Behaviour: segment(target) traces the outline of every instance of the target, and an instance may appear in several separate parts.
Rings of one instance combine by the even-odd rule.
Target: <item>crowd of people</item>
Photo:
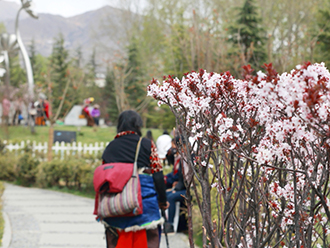
[[[39,94],[37,100],[29,101],[24,101],[21,96],[15,99],[10,99],[6,96],[3,96],[0,103],[2,111],[1,112],[1,123],[8,125],[20,125],[23,123],[27,125],[45,126],[50,117],[50,106],[49,102],[44,94]],[[91,97],[84,100],[82,111],[79,118],[85,118],[87,121],[87,126],[100,126],[100,115],[101,117],[100,106],[97,104],[93,104],[95,98]]]
[[[38,101],[30,101],[29,103],[25,103],[21,97],[15,98],[17,99],[12,100],[5,96],[2,99],[2,123],[9,125],[21,125],[23,122],[27,125],[31,123],[31,122],[35,125],[46,125],[46,122],[49,118],[49,103],[44,95],[39,95]]]
[[[184,161],[181,157],[180,153],[177,147],[182,147],[183,150],[187,144],[185,140],[182,136],[176,135],[174,129],[173,134],[174,138],[171,137],[167,130],[164,130],[162,135],[159,136],[156,141],[156,144],[158,156],[164,167],[165,166],[172,166],[172,171],[164,176],[164,180],[166,188],[167,201],[169,202],[168,217],[167,221],[165,224],[165,232],[169,233],[174,232],[174,228],[173,223],[176,210],[176,202],[180,202],[180,206],[185,205],[184,198],[186,194],[186,188],[184,182],[184,170],[186,174],[189,169],[188,165]],[[150,131],[149,129],[144,137],[154,142],[154,140],[151,129]]]

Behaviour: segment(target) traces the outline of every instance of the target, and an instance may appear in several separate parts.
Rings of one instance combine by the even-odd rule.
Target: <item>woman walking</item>
[[[108,248],[131,248],[136,247],[147,248],[155,248],[159,247],[161,230],[160,226],[164,221],[159,212],[159,208],[163,209],[167,209],[169,205],[166,199],[166,193],[164,179],[161,165],[154,142],[142,137],[141,145],[137,161],[141,189],[143,208],[143,214],[131,217],[111,217],[103,219],[106,229],[106,239]],[[114,140],[108,144],[102,156],[103,163],[112,163],[116,162],[133,163],[135,158],[135,150],[141,135],[142,120],[139,114],[132,110],[128,110],[121,113],[118,120],[117,133]]]

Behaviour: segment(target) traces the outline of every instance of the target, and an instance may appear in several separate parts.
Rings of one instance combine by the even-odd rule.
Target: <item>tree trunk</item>
[[[31,134],[35,134],[35,117],[31,117],[31,115],[28,119],[29,121],[27,122],[29,122]]]
[[[3,115],[2,117],[2,123],[1,123],[3,127],[2,130],[3,128],[4,133],[4,137],[5,139],[9,139],[9,131],[7,121],[5,117]]]
[[[47,156],[47,160],[48,162],[52,160],[52,154],[53,156],[52,149],[53,142],[54,136],[54,131],[53,133],[54,127],[52,121],[50,124],[48,138],[48,145]]]
[[[188,187],[186,191],[186,203],[187,207],[188,223],[188,230],[189,236],[188,234],[189,239],[189,243],[191,248],[193,248],[195,247],[193,237],[193,232],[192,213],[192,209],[191,196],[190,187]]]

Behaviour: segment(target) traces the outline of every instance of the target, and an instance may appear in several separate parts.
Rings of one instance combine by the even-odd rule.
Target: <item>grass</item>
[[[4,189],[3,181],[2,183],[0,180],[0,214],[1,212],[0,217],[0,247],[2,247],[2,239],[4,231],[4,221],[2,213],[2,202],[1,197],[3,193]]]
[[[76,132],[76,141],[79,142],[85,143],[104,142],[108,142],[112,140],[116,134],[116,127],[112,126],[103,128],[99,127],[95,129],[91,127],[86,126],[82,127],[68,126],[58,125],[54,127],[54,130],[67,131],[72,131]],[[0,139],[14,141],[14,142],[25,141],[29,140],[39,142],[47,142],[48,138],[49,126],[35,126],[35,134],[32,134],[29,126],[8,126],[8,138],[5,133],[4,128],[0,128]],[[154,140],[155,140],[162,134],[162,130],[156,129],[150,129],[152,131]],[[149,129],[143,128],[142,131],[143,137]]]

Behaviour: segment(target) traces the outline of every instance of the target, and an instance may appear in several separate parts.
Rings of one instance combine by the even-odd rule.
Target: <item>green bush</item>
[[[0,154],[3,154],[4,152],[5,146],[6,146],[4,142],[0,139]]]
[[[93,176],[95,165],[99,165],[99,160],[95,159],[86,160],[85,158],[77,158],[73,156],[63,160],[58,159],[54,159],[51,161],[40,164],[38,173],[37,178],[37,185],[41,187],[66,187],[70,189],[74,189],[78,190],[85,189],[93,189]]]
[[[10,181],[14,181],[16,178],[16,168],[18,163],[18,159],[17,156],[14,156],[13,153],[5,152],[7,153],[0,153],[0,180]]]
[[[19,159],[17,165],[17,178],[16,178],[18,183],[24,186],[29,186],[33,185],[36,181],[36,176],[38,172],[38,166],[40,162],[29,153],[24,153]]]
[[[60,180],[64,173],[63,172],[64,168],[63,167],[64,161],[57,159],[55,159],[49,162],[44,162],[39,165],[39,168],[36,181],[37,185],[41,187],[48,187],[59,186]]]
[[[95,167],[96,162],[91,160],[87,161],[87,160],[82,158],[80,159],[71,160],[67,161],[67,165],[70,171],[70,184],[67,184],[68,187],[74,188],[78,190],[85,189],[92,189],[93,187],[93,175]]]
[[[2,247],[2,241],[4,229],[4,220],[2,214],[0,216],[0,247]],[[2,212],[2,199],[1,199],[4,189],[3,181],[2,183],[0,180],[0,212]]]
[[[102,152],[100,152],[96,155],[92,154],[54,154],[53,160],[49,162],[45,161],[45,154],[42,152],[33,152],[29,145],[18,151],[14,152],[10,152],[5,149],[5,145],[0,140],[0,180],[13,181],[24,186],[36,186],[46,188],[58,188],[84,192],[85,193],[93,193],[93,175],[95,168],[101,164],[101,158]]]

